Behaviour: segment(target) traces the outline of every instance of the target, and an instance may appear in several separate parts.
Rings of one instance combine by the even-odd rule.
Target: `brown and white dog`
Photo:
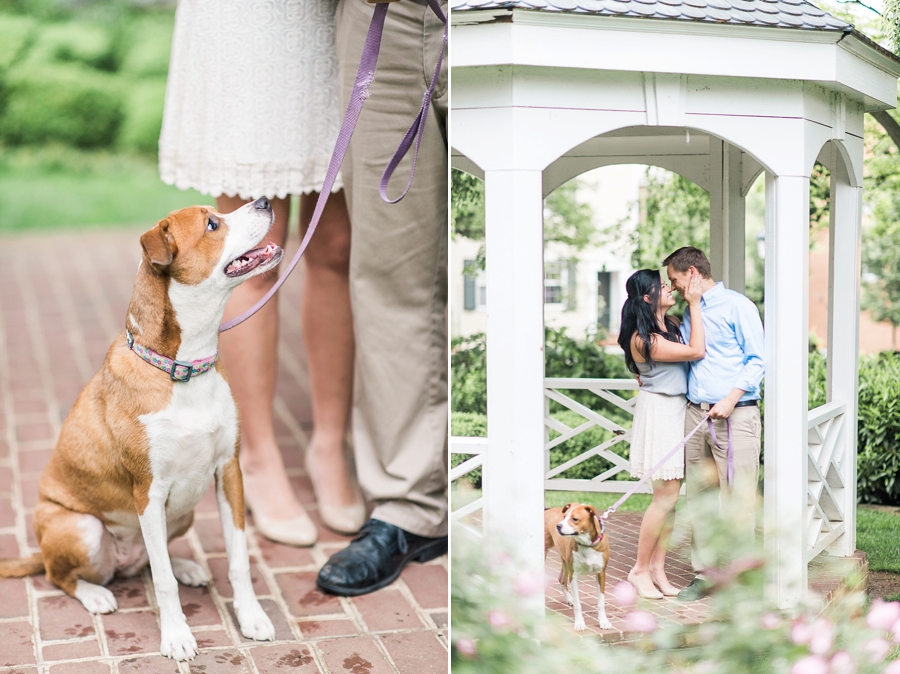
[[[256,598],[250,579],[241,472],[237,456],[240,443],[237,409],[220,363],[212,367],[218,344],[218,329],[230,292],[245,279],[276,267],[284,252],[273,244],[256,249],[275,219],[270,205],[264,197],[224,216],[206,207],[193,207],[174,212],[140,237],[143,253],[126,319],[127,328],[113,341],[102,366],[80,394],[65,421],[55,449],[41,477],[33,523],[42,552],[26,559],[0,562],[0,577],[25,576],[45,570],[49,579],[95,614],[116,611],[116,598],[105,586],[115,575],[132,576],[150,563],[160,615],[161,654],[179,660],[193,659],[198,648],[181,608],[176,580],[191,587],[208,584],[206,570],[191,560],[169,557],[167,542],[189,530],[194,510],[213,478],[229,563],[229,578],[234,590],[234,607],[243,636],[258,640],[274,640],[275,629]],[[177,378],[138,356],[138,349],[181,362],[208,360],[207,368]]]
[[[601,629],[613,628],[605,613],[605,596],[606,570],[610,554],[609,541],[603,529],[596,509],[590,505],[570,503],[561,508],[552,508],[545,510],[545,554],[554,547],[561,558],[561,569],[559,578],[566,600],[574,609],[574,629],[582,632],[586,627],[578,592],[578,575],[590,575],[595,577],[598,589],[598,621]],[[571,595],[568,589],[571,583]]]

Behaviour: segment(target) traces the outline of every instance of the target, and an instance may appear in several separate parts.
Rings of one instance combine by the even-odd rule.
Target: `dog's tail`
[[[38,574],[45,570],[41,552],[33,554],[29,557],[12,560],[0,560],[0,578],[21,578]]]

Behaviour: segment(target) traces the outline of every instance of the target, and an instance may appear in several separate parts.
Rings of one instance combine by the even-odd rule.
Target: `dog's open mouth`
[[[225,271],[226,276],[234,278],[242,276],[262,265],[266,265],[273,266],[279,262],[283,255],[283,250],[275,244],[270,242],[264,247],[257,248],[246,252],[232,261],[226,266]]]

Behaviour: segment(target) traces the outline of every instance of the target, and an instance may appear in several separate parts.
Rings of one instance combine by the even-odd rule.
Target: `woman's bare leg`
[[[664,563],[668,539],[671,532],[671,524],[678,498],[681,480],[653,480],[653,499],[644,516],[640,530],[636,563],[633,568],[634,583],[646,594],[652,594],[655,589],[650,573],[651,568],[654,574],[662,567],[658,566],[660,558]],[[651,560],[657,564],[651,567]]]
[[[273,422],[273,406],[277,360],[279,312],[277,298],[273,298],[259,312],[246,322],[222,334],[220,340],[220,351],[240,413],[242,442],[240,459],[247,502],[261,515],[272,520],[290,520],[305,513],[294,493],[287,476],[280,451],[276,443]],[[225,320],[235,317],[255,304],[274,285],[277,275],[273,272],[251,278],[236,288],[226,307]],[[289,199],[271,199],[275,220],[267,239],[283,247],[286,239]],[[217,210],[227,214],[247,202],[237,197],[223,197],[216,198]]]
[[[302,322],[312,394],[314,442],[310,448],[315,454],[317,496],[321,502],[337,506],[351,505],[357,501],[358,489],[343,447],[352,396],[354,348],[353,322],[349,290],[350,222],[343,190],[329,197],[316,231],[305,254],[306,274],[303,291]],[[305,234],[319,194],[313,193],[300,196],[300,230]]]

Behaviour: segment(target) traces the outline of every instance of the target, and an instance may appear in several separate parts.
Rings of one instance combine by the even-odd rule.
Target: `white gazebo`
[[[544,380],[542,199],[562,183],[592,168],[616,164],[649,164],[676,171],[710,192],[710,253],[714,277],[740,292],[744,284],[744,197],[762,171],[766,180],[765,276],[766,306],[765,522],[779,525],[766,531],[766,541],[779,562],[773,578],[774,597],[782,607],[794,606],[807,590],[807,562],[822,551],[845,557],[855,552],[858,332],[864,113],[896,106],[900,60],[848,25],[803,0],[452,0],[452,95],[451,140],[453,165],[486,180],[488,439],[452,439],[451,452],[474,455],[451,474],[455,478],[484,463],[484,498],[454,513],[457,519],[483,506],[484,534],[515,542],[521,559],[535,571],[543,570],[542,513],[545,487],[601,491],[622,490],[628,483],[609,479],[623,464],[608,448],[628,438],[627,430],[565,396],[563,389],[586,388],[628,412],[630,404],[610,392],[633,387],[631,382],[607,380]],[[827,404],[809,411],[807,390],[808,334],[809,177],[817,160],[831,173],[828,367]],[[587,453],[605,456],[615,467],[590,481],[561,480],[547,457],[557,443],[595,425],[614,431],[613,439]],[[545,413],[551,398],[579,412],[588,420],[574,430],[564,427]],[[563,434],[550,442],[548,428]]]

